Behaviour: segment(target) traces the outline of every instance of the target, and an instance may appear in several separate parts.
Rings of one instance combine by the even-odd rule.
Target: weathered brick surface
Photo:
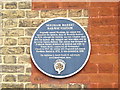
[[[5,8],[8,9],[17,9],[17,2],[6,2],[5,4]]]
[[[67,15],[67,11],[65,10],[42,10],[41,13],[41,17],[44,18],[49,18],[62,17],[66,17]]]
[[[21,10],[3,10],[2,13],[2,18],[24,18],[25,16],[25,11]]]
[[[8,28],[10,28],[17,27],[17,23],[18,24],[16,19],[6,19],[8,20],[4,20],[3,23],[3,27]]]
[[[37,27],[42,23],[45,21],[42,19],[21,19],[19,22],[19,27]]]
[[[120,62],[118,62],[114,64],[113,67],[113,73],[119,73],[119,69],[120,71],[118,64]]]
[[[0,55],[0,63],[2,63],[2,57]]]
[[[81,10],[77,9],[79,10],[73,9],[68,11],[68,16],[71,17],[81,17],[82,15],[82,11],[84,10],[80,9]]]
[[[81,73],[97,73],[98,68],[96,64],[92,63],[87,63],[85,67],[82,69]]]
[[[38,88],[38,84],[34,84],[29,83],[25,84],[25,88]]]
[[[82,84],[78,84],[74,83],[72,84],[68,84],[68,88],[77,88],[78,89],[87,88],[86,85]]]
[[[118,18],[116,17],[104,17],[106,18],[102,17],[104,18],[91,18],[90,20],[90,24],[94,26],[99,25],[97,26],[102,25],[117,25],[118,21]]]
[[[92,17],[98,17],[99,13],[99,7],[93,8],[95,7],[90,7],[89,10],[89,15]]]
[[[16,45],[17,43],[17,39],[13,38],[7,38],[4,40],[4,44],[7,45]]]
[[[45,3],[43,2],[42,1],[40,5],[38,2],[34,2],[33,1],[32,6],[33,10],[35,7],[35,11],[37,8],[39,11],[39,8],[41,8],[40,11],[41,9],[45,8]],[[33,8],[33,2],[35,5]]]
[[[83,9],[83,15],[84,17],[88,17],[89,15],[88,11],[89,13],[88,9]]]
[[[19,2],[18,4],[18,8],[21,9],[31,9],[31,2]]]
[[[113,15],[112,12],[113,14],[112,9],[111,7],[105,7],[107,8],[102,7],[100,8],[99,9],[99,15],[102,16],[112,16]]]
[[[98,65],[99,69],[99,73],[112,73],[113,71],[113,65],[109,63],[104,63],[106,64],[100,64]]]
[[[3,80],[5,82],[16,82],[16,76],[12,75],[6,75]]]
[[[116,7],[111,8],[113,9],[112,13],[113,11],[113,16],[119,16],[119,9],[120,8]]]
[[[27,68],[26,69],[26,73],[31,73],[31,67]]]
[[[0,2],[0,9],[3,9],[3,4],[4,3]]]
[[[91,43],[96,44],[117,44],[118,42],[118,36],[114,35],[110,36],[101,36],[103,37],[99,36],[91,36]]]
[[[84,27],[85,30],[88,31],[88,27]]]
[[[94,54],[95,55],[91,55],[89,61],[92,63],[98,63],[96,64],[103,63],[110,63],[115,64],[113,63],[118,63],[118,55],[116,54],[104,54],[100,55]]]
[[[18,45],[29,45],[30,43],[31,38],[30,38],[24,37],[26,38],[19,38],[18,41]]]
[[[88,10],[86,9],[70,9],[72,10],[68,10],[68,17],[88,17]]]
[[[22,84],[2,84],[2,88],[23,88],[25,86]]]
[[[0,73],[0,82],[2,82],[2,75]]]
[[[83,18],[79,19],[72,19],[74,20],[83,26],[87,26],[88,24],[88,19],[86,18]]]
[[[3,45],[3,38],[0,38],[0,45]]]
[[[99,51],[97,51],[101,54],[117,54],[118,52],[118,45],[115,45],[113,46],[114,45],[108,46],[103,45],[105,46],[99,46]]]
[[[30,82],[30,75],[18,75],[18,82]]]
[[[25,29],[25,36],[32,36],[36,29],[37,28],[29,28]]]
[[[44,3],[44,6],[51,9],[58,8],[59,8],[59,6],[57,2],[53,3],[55,2],[46,2],[48,3]],[[42,6],[43,6],[43,5],[42,4]]]
[[[118,33],[118,25],[110,25],[112,26],[108,25],[104,25],[106,26],[90,26],[88,33],[90,33],[91,36],[104,35],[117,35]]]
[[[26,53],[29,54],[30,54],[30,47],[27,47],[26,49]]]
[[[93,4],[92,2],[90,6],[93,7],[114,7],[118,6],[118,2],[93,2]]]
[[[27,55],[23,55],[19,57],[18,58],[18,63],[25,64],[30,64],[31,63],[30,58],[31,57]]]
[[[5,73],[23,73],[24,71],[24,66],[12,65],[2,65],[2,72]]]
[[[26,11],[26,17],[29,18],[39,18],[39,11]]]
[[[98,75],[94,74],[89,75],[89,79],[90,81],[88,82],[93,83],[107,83],[105,84],[110,83],[114,83],[112,82],[117,83],[118,83],[118,78],[117,80],[118,74],[108,74],[102,73],[104,74],[96,74]]]
[[[41,88],[67,88],[67,84],[41,84]]]
[[[17,57],[15,56],[5,56],[3,57],[4,63],[9,64],[15,64],[16,62]]]
[[[90,83],[88,86],[88,88],[98,88],[98,84],[96,83]]]
[[[20,28],[16,29],[3,29],[2,33],[3,33],[4,36],[15,37],[20,36],[24,36],[24,29],[18,29]]]
[[[24,52],[24,47],[1,47],[0,50],[1,48],[1,53],[4,54],[23,54]]]
[[[112,83],[107,83],[109,84],[105,83],[100,83],[99,85],[98,83],[98,88],[102,88],[100,87],[105,88],[113,88]]]

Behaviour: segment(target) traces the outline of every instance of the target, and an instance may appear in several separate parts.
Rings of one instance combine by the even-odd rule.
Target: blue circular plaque
[[[50,20],[49,20],[40,25],[35,32],[32,37],[31,42],[30,50],[32,59],[36,67],[42,72],[47,75],[51,77],[58,78],[62,78],[69,77],[77,73],[84,67],[88,60],[90,54],[90,50],[91,46],[90,45],[90,41],[87,33],[83,27],[78,23],[68,18],[55,18]]]

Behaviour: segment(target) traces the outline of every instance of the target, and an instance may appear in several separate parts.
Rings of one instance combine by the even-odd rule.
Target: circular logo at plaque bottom
[[[32,37],[30,47],[30,51],[33,62],[38,69],[43,73],[51,77],[58,78],[64,78],[69,77],[77,73],[84,67],[88,60],[90,53],[90,47],[91,49],[90,41],[89,37],[86,31],[80,24],[73,20],[68,18],[53,18],[55,19],[51,19],[43,23],[37,28]]]
[[[54,66],[55,71],[59,72],[57,73],[60,74],[65,68],[65,64],[67,64],[63,61],[65,60],[59,59],[55,61]]]

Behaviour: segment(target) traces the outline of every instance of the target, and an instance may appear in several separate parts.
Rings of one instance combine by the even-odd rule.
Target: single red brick
[[[76,9],[85,8],[83,9],[88,8],[88,3],[86,2],[63,2],[61,6],[63,10],[64,9]]]
[[[38,10],[45,9],[46,5],[46,3],[44,2],[32,2],[32,9],[34,10]]]
[[[97,51],[101,54],[117,54],[118,52],[118,45],[104,45],[102,46],[103,45],[99,46],[99,51]]]
[[[89,6],[94,7],[111,7],[118,6],[119,3],[117,2],[91,2],[91,5]]]
[[[96,26],[99,25],[97,26],[101,25],[100,20],[99,18],[89,18],[89,25],[94,26]]]
[[[82,71],[84,73],[97,73],[97,65],[93,63],[88,62],[85,66]]]
[[[59,9],[59,2],[47,2],[46,4],[46,8],[49,9]]]
[[[86,74],[76,73],[78,74],[76,74],[73,76],[62,80],[60,83],[86,83],[86,85],[89,81],[88,75]],[[58,80],[58,79],[57,78],[57,80]]]
[[[97,26],[102,25],[117,25],[118,23],[118,17],[103,17],[99,18],[90,18],[89,21],[90,19],[89,24],[91,25],[95,25],[93,26],[99,25]]]
[[[96,35],[118,35],[118,25],[105,25],[103,26],[90,26],[88,31],[89,35],[93,35],[91,36]]]
[[[89,8],[89,16],[92,17],[98,17],[99,8]]]
[[[113,12],[112,13],[112,8],[108,7],[102,7],[100,8],[99,9],[99,15],[102,16],[112,16]]]
[[[113,71],[113,64],[107,63],[103,63],[105,64],[100,64],[98,65],[99,73],[112,73]]]
[[[98,86],[100,88],[113,88],[112,85],[112,83],[99,83]]]
[[[97,63],[95,64],[104,63],[112,63],[110,64],[118,63],[118,54],[103,54],[99,55],[93,54],[91,55],[90,56],[89,61],[92,63]]]
[[[107,17],[105,18],[100,18],[99,23],[101,25],[117,25],[118,23],[118,17]]]
[[[97,83],[92,83],[88,85],[88,88],[98,88],[98,87]]]
[[[106,74],[102,73],[104,74],[100,73],[102,74],[89,74],[89,82],[92,83],[117,83],[118,81],[118,74],[114,74],[108,73]]]
[[[101,35],[102,36],[91,36],[91,38],[90,38],[92,43],[95,44],[118,44],[118,36],[113,35],[109,36],[105,36]]]

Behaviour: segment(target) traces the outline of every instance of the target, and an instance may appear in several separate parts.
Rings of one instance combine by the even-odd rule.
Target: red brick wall
[[[61,2],[33,2],[33,8],[34,10],[47,9],[72,9],[87,8],[89,11],[89,19],[88,32],[90,37],[92,48],[90,58],[87,64],[79,74],[74,78],[73,79],[78,81],[82,83],[87,83],[89,88],[111,88],[118,87],[118,3],[116,2],[98,2],[94,3],[94,2],[89,3],[83,2]],[[54,84],[54,81],[53,82]]]
[[[89,75],[91,83],[97,83],[96,87],[95,85],[96,84],[90,84],[90,87],[95,87],[101,88],[107,87],[111,88],[113,87],[117,87],[118,78],[117,73],[118,75],[118,3],[109,3],[111,2],[106,3],[102,3],[98,2],[100,3],[91,3],[89,9],[90,12],[89,13],[90,17],[89,22],[89,26],[88,33],[89,33],[92,45],[92,51],[91,56],[89,61],[92,63],[96,64],[98,69],[97,68],[97,73],[93,75],[91,74]]]

